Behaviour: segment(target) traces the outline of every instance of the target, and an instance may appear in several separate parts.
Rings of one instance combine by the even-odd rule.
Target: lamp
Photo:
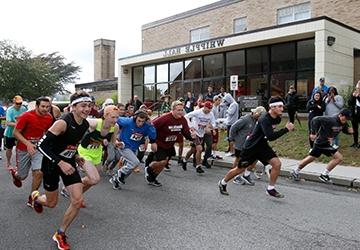
[[[129,70],[127,68],[123,68],[123,72],[124,74],[128,74]]]
[[[332,36],[328,36],[327,39],[327,44],[328,46],[332,46],[335,42],[336,38]]]

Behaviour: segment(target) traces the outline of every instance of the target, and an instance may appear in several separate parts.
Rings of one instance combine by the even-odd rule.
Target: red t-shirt
[[[175,119],[171,111],[157,118],[152,122],[156,130],[157,135],[156,142],[161,148],[168,149],[174,146],[175,143],[179,134],[183,134],[186,138],[190,139],[191,137],[187,120],[183,117],[179,119]]]
[[[16,125],[16,129],[20,131],[23,136],[28,140],[36,142],[40,139],[51,126],[53,120],[51,115],[47,114],[43,116],[37,114],[35,110],[34,110],[23,113],[18,119]],[[27,149],[26,145],[19,141],[17,143],[17,149],[22,150],[27,150]]]

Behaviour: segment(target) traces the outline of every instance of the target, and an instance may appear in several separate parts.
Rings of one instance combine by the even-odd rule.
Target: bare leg
[[[93,165],[90,161],[85,161],[83,168],[86,172],[86,176],[82,178],[83,188],[83,192],[85,193],[91,186],[95,185],[100,181],[100,177],[98,168]]]
[[[43,175],[41,171],[39,170],[34,170],[36,171],[32,171],[32,178],[31,193],[36,190],[38,190],[41,184]]]
[[[315,160],[316,158],[313,156],[307,155],[309,156],[307,156],[302,160],[300,161],[298,166],[300,170],[301,169],[302,169],[307,165]]]
[[[270,186],[274,186],[278,177],[280,173],[281,166],[281,162],[279,158],[277,157],[275,157],[269,160],[269,164],[270,164],[272,168],[271,170],[269,184]]]
[[[7,163],[7,167],[8,169],[11,165],[12,150],[12,149],[13,148],[9,149],[6,149],[6,153]]]
[[[328,164],[326,168],[329,172],[333,170],[338,164],[340,164],[343,159],[343,157],[341,153],[337,151],[333,156],[333,158]]]
[[[236,176],[244,172],[245,170],[245,168],[241,168],[235,167],[233,168],[229,171],[228,172],[225,176],[224,179],[225,182],[228,182]]]
[[[165,166],[168,162],[167,158],[166,160],[160,161],[153,161],[150,165],[150,167],[156,175],[159,175],[165,167]]]

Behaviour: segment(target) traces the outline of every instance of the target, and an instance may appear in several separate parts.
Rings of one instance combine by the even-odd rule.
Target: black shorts
[[[267,143],[265,144],[256,145],[256,146],[249,149],[245,149],[241,151],[240,160],[238,164],[238,168],[245,168],[251,165],[258,160],[265,166],[269,164],[269,160],[277,156],[270,146]]]
[[[0,124],[0,138],[3,138],[4,137],[4,133],[5,129],[3,127],[2,128]]]
[[[321,154],[323,154],[329,157],[334,155],[337,151],[337,149],[333,148],[330,144],[326,144],[322,145],[314,144],[314,145],[312,149],[309,154],[309,155],[317,158],[321,156]]]
[[[239,150],[235,148],[235,156],[236,158],[240,158],[241,156],[241,154],[242,150]]]
[[[13,137],[6,137],[5,135],[4,140],[4,145],[6,149],[12,149],[16,144],[16,139]]]
[[[171,157],[176,155],[176,152],[174,147],[172,147],[168,149],[163,148],[159,147],[158,146],[156,153],[155,151],[153,160],[156,161],[160,161],[168,159],[172,158]]]
[[[43,186],[45,190],[50,192],[54,191],[58,189],[59,185],[60,176],[65,187],[77,183],[82,183],[81,178],[78,171],[76,167],[76,163],[74,162],[70,163],[75,169],[74,173],[70,175],[66,175],[63,173],[58,165],[55,165],[45,158],[43,158],[41,170],[43,174]]]

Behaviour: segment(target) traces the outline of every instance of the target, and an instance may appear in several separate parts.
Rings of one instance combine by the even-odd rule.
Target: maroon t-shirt
[[[191,136],[187,121],[183,116],[179,119],[175,119],[171,111],[157,118],[152,122],[156,130],[157,135],[156,142],[159,147],[166,149],[173,147],[176,141],[179,134],[182,134],[186,138],[190,140]]]

